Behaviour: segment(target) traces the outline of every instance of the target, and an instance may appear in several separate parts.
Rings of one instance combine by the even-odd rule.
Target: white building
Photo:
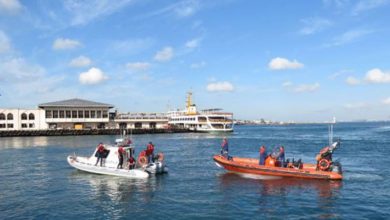
[[[108,104],[102,103],[79,99],[71,99],[62,101],[51,102],[38,105],[39,108],[45,112],[45,121],[48,127],[52,129],[88,129],[107,128],[109,124],[109,110],[115,106]]]
[[[26,130],[45,129],[49,128],[45,122],[44,111],[39,109],[0,109],[0,130]]]

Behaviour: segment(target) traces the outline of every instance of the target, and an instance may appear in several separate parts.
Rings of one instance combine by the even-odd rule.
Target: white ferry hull
[[[108,167],[102,166],[104,167],[97,166],[96,167],[94,163],[91,163],[91,159],[86,157],[82,157],[68,156],[67,159],[69,165],[79,170],[81,170],[87,172],[98,174],[109,175],[117,176],[129,178],[137,178],[144,179],[149,177],[148,173],[142,170],[138,169],[126,170],[128,169],[116,169],[116,167]]]

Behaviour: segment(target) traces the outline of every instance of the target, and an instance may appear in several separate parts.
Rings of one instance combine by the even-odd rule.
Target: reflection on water
[[[150,201],[153,196],[153,192],[160,188],[160,183],[159,176],[155,176],[145,179],[132,179],[120,177],[104,175],[91,174],[86,172],[76,170],[71,173],[69,177],[71,181],[80,184],[89,185],[85,187],[90,189],[93,197],[98,200],[102,199],[107,201],[107,199],[114,202],[119,202],[138,201],[144,203]]]
[[[239,175],[234,173],[224,173],[219,176],[220,182],[224,188],[235,187],[242,185],[250,185],[254,187],[258,187],[259,193],[263,196],[274,196],[285,195],[291,192],[298,190],[312,190],[317,193],[318,197],[325,198],[330,198],[339,191],[342,186],[342,181],[313,180],[307,179],[281,178],[277,179],[271,178],[258,178],[260,179],[252,178],[246,178],[246,176]]]
[[[35,147],[47,147],[48,145],[48,137],[44,136],[40,136],[38,137],[9,137],[1,138],[0,146],[0,150],[3,149],[9,148],[13,148],[18,149],[18,148]]]

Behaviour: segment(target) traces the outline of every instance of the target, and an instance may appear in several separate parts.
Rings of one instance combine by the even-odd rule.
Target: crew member
[[[284,147],[282,146],[280,146],[278,155],[277,159],[280,163],[281,167],[284,167],[285,159],[285,154]]]
[[[95,164],[96,167],[100,159],[100,166],[102,166],[104,153],[105,148],[104,147],[103,143],[99,143],[99,145],[97,147],[97,151],[95,155],[96,157],[97,155],[97,160]]]
[[[150,163],[154,162],[154,144],[153,146],[152,142],[148,142],[150,143],[147,146],[146,151],[146,155],[148,159],[148,163]]]
[[[125,151],[122,145],[120,147],[119,145],[118,152],[118,156],[119,162],[117,166],[117,169],[122,169],[125,152]]]
[[[267,156],[266,148],[263,144],[263,146],[261,146],[259,150],[260,152],[260,156],[259,165],[265,165],[265,160]]]
[[[223,140],[221,146],[221,155],[228,159],[229,158],[228,153],[228,142],[226,138],[223,138]]]
[[[133,156],[129,156],[131,157],[128,159],[129,170],[134,169],[135,168],[135,164],[136,164],[135,160]]]

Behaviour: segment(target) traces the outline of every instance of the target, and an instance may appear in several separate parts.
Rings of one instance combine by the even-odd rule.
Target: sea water
[[[390,159],[390,123],[337,123],[334,128],[334,134],[342,140],[341,147],[335,151],[333,158],[340,160],[343,166],[344,181],[323,181],[276,178],[228,173],[215,165],[211,157],[220,152],[220,145],[223,137],[228,137],[230,155],[244,157],[258,157],[259,146],[265,145],[268,151],[277,146],[284,145],[287,158],[301,159],[308,163],[315,163],[315,156],[321,148],[328,144],[328,128],[326,124],[274,126],[236,126],[234,132],[226,134],[200,133],[137,135],[132,136],[137,152],[144,149],[150,140],[154,143],[157,151],[164,151],[166,163],[169,167],[169,173],[144,180],[137,180],[108,176],[91,174],[76,170],[67,164],[66,157],[73,154],[90,156],[99,142],[111,143],[117,136],[22,137],[0,138],[0,219],[189,219],[259,219],[263,218],[280,219],[390,219]]]

